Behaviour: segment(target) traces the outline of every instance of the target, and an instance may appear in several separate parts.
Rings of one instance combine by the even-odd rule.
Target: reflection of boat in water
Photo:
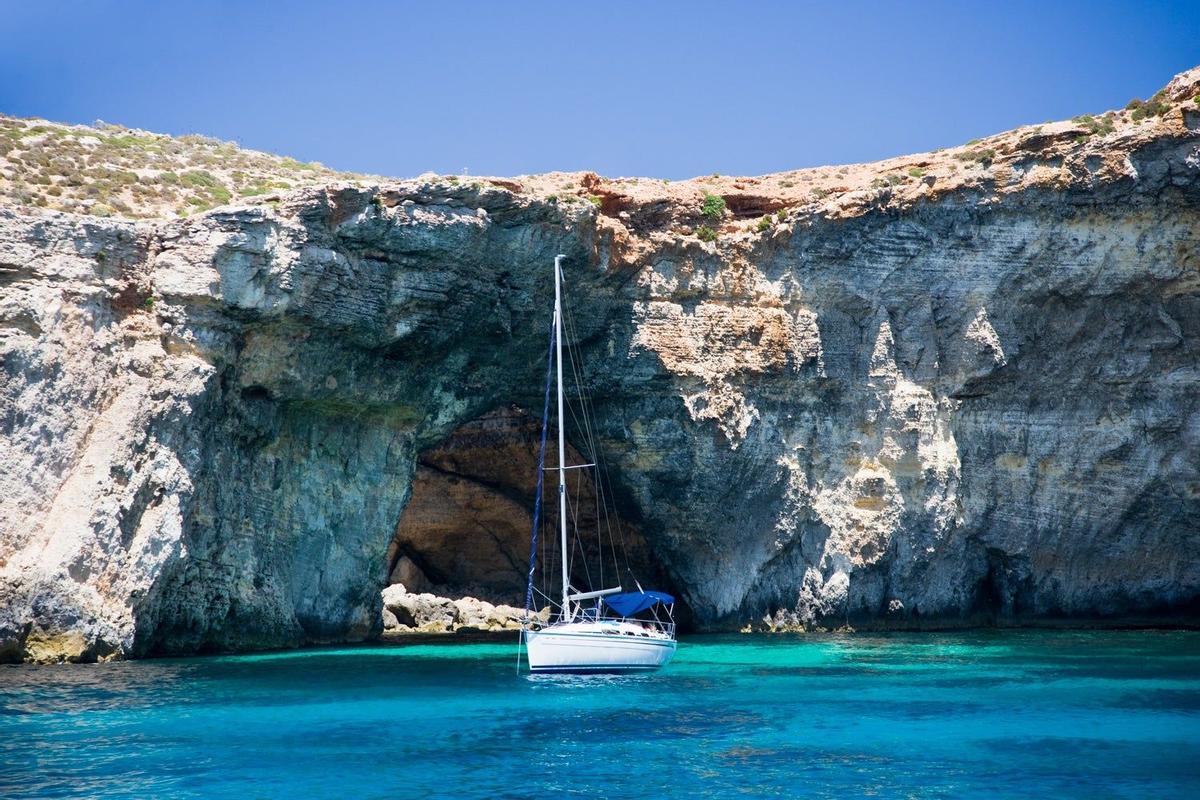
[[[554,261],[555,300],[552,339],[556,381],[558,448],[558,480],[561,598],[557,614],[548,625],[533,628],[530,619],[541,491],[549,417],[549,368],[539,461],[538,494],[535,514],[523,638],[531,672],[540,673],[632,672],[654,670],[668,663],[676,651],[675,626],[672,615],[675,598],[663,592],[641,590],[625,592],[621,586],[591,591],[576,591],[572,586],[568,528],[566,471],[596,466],[592,464],[567,465],[564,427],[562,262],[561,254]],[[587,408],[581,407],[578,414],[586,416]],[[597,503],[604,502],[598,490]]]

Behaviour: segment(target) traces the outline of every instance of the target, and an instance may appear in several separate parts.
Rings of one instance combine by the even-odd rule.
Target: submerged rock
[[[381,597],[419,462],[465,425],[503,407],[540,414],[553,255],[565,253],[574,336],[595,410],[595,434],[623,518],[634,523],[651,559],[701,627],[869,627],[1100,621],[1197,622],[1200,557],[1200,132],[1194,72],[1176,81],[1155,115],[1116,112],[1103,123],[1065,122],[1002,134],[975,145],[868,165],[688,182],[608,181],[587,173],[471,183],[429,178],[370,187],[329,185],[177,221],[132,222],[5,207],[0,216],[0,659],[77,660],[372,639],[384,625],[450,630],[511,625],[511,610],[421,593]],[[523,503],[503,484],[458,468],[445,448],[421,467],[442,470],[428,485],[487,479],[491,491],[455,490],[454,519],[433,519],[402,543],[429,588],[522,579],[527,565],[512,532],[494,540],[498,507]],[[418,564],[429,531],[462,540]],[[702,214],[708,193],[727,201],[723,217]]]

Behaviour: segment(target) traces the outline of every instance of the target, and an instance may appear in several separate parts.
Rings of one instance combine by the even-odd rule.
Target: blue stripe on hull
[[[603,665],[583,665],[540,667],[531,667],[530,672],[535,673],[562,673],[585,674],[599,674],[611,672],[650,672],[659,669],[659,665],[624,665],[607,664]]]

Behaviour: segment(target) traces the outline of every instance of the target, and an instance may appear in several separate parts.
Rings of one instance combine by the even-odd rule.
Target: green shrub
[[[201,188],[211,188],[220,186],[219,180],[209,172],[200,170],[185,172],[179,176],[180,180],[184,185]]]
[[[700,210],[702,215],[713,220],[718,220],[722,218],[726,210],[726,202],[724,198],[718,195],[714,195],[706,192]]]
[[[102,140],[103,144],[110,146],[119,150],[140,149],[145,149],[154,142],[149,137],[145,137],[130,135],[120,135],[118,136],[106,137]]]
[[[985,166],[989,165],[995,158],[995,151],[989,148],[984,149],[975,149],[955,154],[955,158],[961,161],[967,161],[979,163]]]
[[[18,204],[29,203],[33,199],[33,194],[23,182],[14,182],[11,187],[11,196],[15,199]]]
[[[908,174],[912,177],[917,178],[921,178],[926,174],[926,170],[922,168],[918,167],[913,167],[908,170]]]
[[[587,199],[599,209],[602,205],[602,198],[596,195],[589,195]]]
[[[282,166],[292,169],[305,170],[316,170],[320,169],[321,165],[315,162],[301,162],[291,157],[283,157],[280,162]]]
[[[706,225],[702,225],[696,230],[696,235],[701,241],[710,242],[716,241],[718,234],[714,229]]]
[[[44,134],[52,134],[57,132],[49,126],[39,125],[35,125],[20,132],[20,138],[27,138],[37,136]]]
[[[768,216],[764,216],[759,219],[756,225],[756,230],[759,232],[764,232],[772,226],[771,218]]]
[[[197,146],[216,144],[220,141],[198,134],[186,134],[176,138],[182,144]]]
[[[1094,135],[1111,133],[1114,129],[1113,115],[1107,114],[1098,119],[1090,115],[1080,115],[1072,118],[1072,122],[1079,124],[1086,128],[1089,132],[1089,136]]]
[[[239,194],[244,197],[251,197],[261,195],[267,193],[271,188],[270,182],[266,181],[260,181],[243,188],[239,189]]]
[[[1130,116],[1133,121],[1140,121],[1151,116],[1160,116],[1166,113],[1170,107],[1166,100],[1165,92],[1160,91],[1146,101],[1135,98],[1128,103],[1125,108],[1132,112]]]

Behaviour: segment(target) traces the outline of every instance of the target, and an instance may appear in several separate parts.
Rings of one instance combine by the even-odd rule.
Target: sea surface
[[[791,637],[721,636],[684,638],[675,661],[656,676],[557,676],[518,675],[515,644],[444,643],[88,665],[0,666],[0,797],[9,798],[550,798],[877,797],[1200,798],[1200,632],[1012,632]]]

